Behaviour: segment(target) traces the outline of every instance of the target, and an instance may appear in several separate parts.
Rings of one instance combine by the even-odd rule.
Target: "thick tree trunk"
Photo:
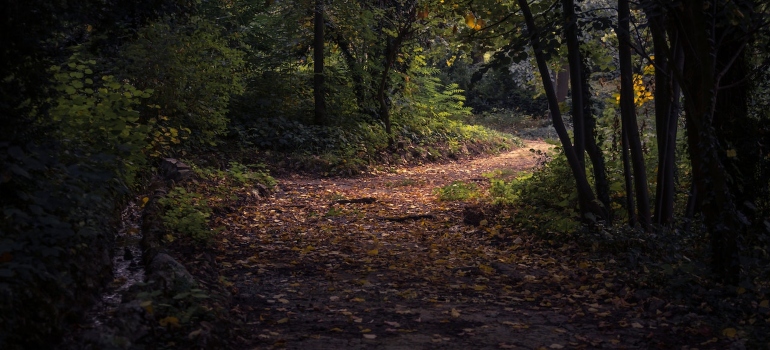
[[[674,9],[679,19],[675,34],[683,38],[685,62],[680,82],[684,95],[688,142],[698,205],[702,214],[710,235],[712,248],[712,269],[724,282],[733,284],[738,282],[740,271],[738,259],[737,238],[745,232],[746,228],[742,214],[737,209],[733,191],[729,182],[728,175],[720,155],[726,152],[720,145],[713,124],[719,80],[715,62],[717,53],[712,36],[716,30],[711,13],[706,14],[703,10],[717,5],[711,1],[697,0],[683,1],[681,7]],[[730,67],[732,61],[723,67]]]
[[[628,140],[628,144],[631,155],[631,160],[633,168],[635,191],[639,222],[646,231],[651,228],[648,188],[645,164],[635,112],[633,78],[631,58],[630,33],[630,15],[629,0],[618,0],[618,28],[617,32],[619,43],[619,61],[621,81],[620,102],[622,127]]]
[[[585,169],[580,161],[572,144],[560,113],[555,91],[552,83],[550,79],[548,67],[542,50],[540,44],[538,32],[533,16],[526,0],[517,0],[524,16],[530,38],[531,45],[533,49],[546,94],[554,126],[562,145],[564,152],[574,176],[576,183],[581,213],[584,219],[593,216],[594,219],[607,219],[603,216],[601,207],[596,201],[592,190],[586,176]]]
[[[566,101],[567,96],[569,92],[569,83],[570,73],[568,65],[562,65],[559,71],[555,73],[555,80],[554,78],[555,85],[557,102],[562,103]]]
[[[314,69],[314,122],[318,125],[324,125],[326,122],[326,110],[324,84],[324,16],[324,7],[323,0],[316,0],[314,12]]]

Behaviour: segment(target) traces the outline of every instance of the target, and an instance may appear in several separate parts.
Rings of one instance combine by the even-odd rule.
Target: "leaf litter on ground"
[[[463,223],[463,209],[477,202],[439,201],[434,189],[458,181],[473,181],[494,170],[525,171],[538,164],[538,157],[528,149],[548,150],[548,144],[530,140],[528,146],[500,155],[445,164],[429,164],[355,178],[312,178],[296,175],[280,178],[273,197],[243,196],[227,210],[215,216],[213,225],[225,227],[208,249],[214,252],[219,280],[232,294],[231,313],[239,328],[230,348],[353,349],[385,347],[460,349],[621,348],[741,348],[739,328],[728,327],[720,331],[682,305],[636,290],[637,286],[614,259],[599,259],[574,244],[553,244],[526,232],[513,232],[485,219],[481,227]],[[757,302],[767,310],[767,299]]]

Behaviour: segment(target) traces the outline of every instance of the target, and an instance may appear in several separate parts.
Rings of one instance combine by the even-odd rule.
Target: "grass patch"
[[[478,187],[475,183],[468,183],[461,181],[455,181],[450,184],[445,186],[434,189],[434,193],[438,195],[439,199],[443,201],[460,201],[478,198],[480,194]]]

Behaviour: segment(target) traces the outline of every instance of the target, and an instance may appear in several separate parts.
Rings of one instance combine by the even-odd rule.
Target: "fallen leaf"
[[[362,336],[366,339],[375,339],[377,336],[374,334],[365,334]]]
[[[179,319],[173,316],[169,316],[159,320],[159,322],[160,326],[165,327],[171,326],[171,327],[175,328],[179,327]]]
[[[196,338],[201,334],[202,330],[203,329],[198,329],[194,331],[193,331],[188,334],[188,339],[192,340]]]
[[[276,322],[279,324],[287,323],[289,320],[289,318],[283,318],[279,320]]]
[[[457,309],[453,308],[452,307],[450,315],[454,318],[456,318],[460,316],[460,312]]]
[[[734,328],[725,328],[722,332],[723,335],[729,338],[734,338],[737,334],[737,330]]]

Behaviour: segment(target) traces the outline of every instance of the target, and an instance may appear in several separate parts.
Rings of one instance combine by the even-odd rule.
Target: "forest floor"
[[[229,315],[239,328],[228,347],[248,349],[558,349],[566,348],[661,349],[720,349],[745,347],[733,328],[717,329],[697,312],[649,291],[635,290],[622,265],[611,258],[598,258],[572,244],[548,242],[529,234],[496,225],[488,209],[472,201],[439,201],[434,190],[456,181],[477,182],[481,189],[489,182],[482,175],[498,169],[510,172],[531,170],[542,160],[531,149],[545,151],[551,146],[541,141],[531,140],[522,148],[494,156],[445,163],[415,166],[354,178],[314,178],[296,175],[279,178],[274,194],[266,198],[242,195],[230,213],[217,215],[215,224],[224,228],[206,254],[176,253],[194,275],[205,281],[213,272],[219,284],[226,285],[231,295]]]

